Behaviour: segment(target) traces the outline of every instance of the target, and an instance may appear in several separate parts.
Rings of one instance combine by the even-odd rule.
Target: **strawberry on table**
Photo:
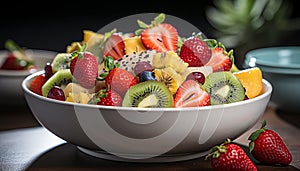
[[[193,36],[188,38],[184,41],[182,46],[181,47],[179,56],[186,62],[188,63],[190,67],[199,67],[205,65],[210,59],[212,55],[212,53],[205,41],[204,41],[196,35]]]
[[[118,60],[122,58],[125,54],[125,44],[123,39],[121,35],[117,33],[113,33],[107,40],[104,45],[103,50],[103,55],[109,57],[107,56],[111,56],[115,59],[113,60]]]
[[[170,24],[168,23],[163,23],[165,18],[165,14],[161,14],[155,18],[154,19],[151,23],[152,24],[148,25],[143,22],[139,20],[138,21],[139,26],[143,29],[137,30],[141,32],[135,34],[140,34],[141,39],[144,46],[148,49],[155,50],[158,52],[163,52],[170,51],[177,52],[178,38],[178,33],[176,28]]]
[[[230,56],[232,52],[228,52],[228,54],[223,48],[219,47],[217,47],[212,49],[212,55],[210,59],[205,65],[206,66],[212,66],[213,70],[213,72],[222,71],[230,71],[230,70],[232,66],[232,60]]]
[[[227,139],[224,143],[219,146],[216,146],[211,149],[211,153],[207,155],[205,159],[211,159],[211,165],[214,171],[257,171],[257,168],[250,158],[248,157],[246,153],[239,145],[232,143],[230,139]]]
[[[110,87],[111,89],[115,91],[123,97],[128,89],[132,86],[136,84],[137,84],[138,81],[136,77],[128,71],[124,69],[120,68],[113,68],[108,74],[105,78],[105,81],[106,87]]]
[[[272,164],[277,165],[275,164],[284,165],[288,165],[291,163],[292,159],[292,155],[283,140],[278,133],[273,130],[267,129],[266,126],[266,122],[267,121],[263,120],[261,128],[257,130],[250,135],[248,139],[250,140],[249,146],[251,154],[252,154],[255,159],[262,163],[268,164]]]
[[[174,103],[175,107],[189,107],[208,106],[210,103],[210,97],[208,93],[205,90],[201,89],[200,85],[197,81],[193,80],[187,80],[181,84],[176,93],[175,92]]]
[[[88,89],[93,88],[96,84],[96,80],[98,76],[98,62],[95,56],[91,52],[85,51],[80,50],[80,51],[77,52],[77,51],[72,54],[73,56],[70,66],[70,70],[75,79],[76,79],[81,86]]]

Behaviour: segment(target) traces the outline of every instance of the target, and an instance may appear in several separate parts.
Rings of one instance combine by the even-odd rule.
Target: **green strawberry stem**
[[[103,73],[101,73],[97,79],[97,80],[102,81],[104,80],[111,70],[120,66],[119,64],[115,64],[114,60],[112,56],[107,56],[109,57],[104,56],[104,69]]]
[[[72,51],[71,57],[72,55],[72,59],[78,56],[78,59],[82,59],[83,57],[83,53],[86,49],[87,48],[87,44],[85,44],[81,45],[81,44],[77,42],[77,44],[78,50],[73,52]]]
[[[10,39],[8,39],[5,43],[5,48],[10,51],[13,52],[11,51],[16,51],[23,52],[24,50],[24,49],[20,47],[17,43]]]
[[[263,120],[261,123],[261,128],[252,133],[249,137],[248,140],[250,140],[249,147],[250,152],[252,152],[254,148],[254,141],[259,137],[261,133],[265,131],[266,130],[265,126],[266,128],[266,120]]]
[[[139,29],[135,31],[135,35],[140,35],[143,30],[147,28],[151,28],[156,26],[164,22],[165,20],[165,14],[163,13],[161,13],[151,21],[151,24],[147,24],[144,22],[138,19],[137,22],[138,26],[142,29]]]
[[[97,104],[101,99],[106,97],[108,94],[108,90],[111,88],[109,87],[105,88],[104,88],[98,91],[88,102],[88,104]]]
[[[232,142],[231,141],[228,137],[225,142],[218,146],[215,146],[211,148],[211,153],[210,153],[205,157],[205,161],[206,160],[210,158],[217,158],[222,154],[220,153],[225,153],[227,150],[225,145]]]

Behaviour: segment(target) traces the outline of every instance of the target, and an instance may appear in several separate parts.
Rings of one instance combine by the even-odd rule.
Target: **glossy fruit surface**
[[[49,98],[50,98],[58,100],[65,101],[65,97],[64,92],[61,87],[57,86],[55,86],[51,88],[47,96]]]
[[[262,163],[268,164],[272,164],[287,165],[291,163],[292,159],[293,158],[291,153],[283,140],[279,134],[273,130],[267,129],[266,128],[266,123],[265,119],[262,123],[262,124],[261,128],[252,133],[249,138],[250,142],[249,145],[250,151],[254,158]]]

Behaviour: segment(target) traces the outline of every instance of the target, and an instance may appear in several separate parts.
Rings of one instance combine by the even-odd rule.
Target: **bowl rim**
[[[262,66],[266,66],[280,68],[296,69],[300,69],[300,64],[290,63],[287,65],[283,65],[274,63],[270,63],[260,59],[257,59],[256,55],[254,55],[258,52],[267,51],[264,53],[271,53],[275,51],[282,50],[287,50],[295,52],[300,54],[300,46],[293,45],[295,46],[279,46],[265,47],[254,49],[253,49],[249,51],[245,54],[245,62],[249,62],[252,60],[250,59],[255,59],[255,63]]]
[[[265,79],[263,79],[263,84],[265,85],[266,89],[264,93],[256,97],[242,101],[228,104],[217,105],[213,105],[197,107],[188,107],[174,108],[176,107],[168,108],[145,108],[129,107],[107,106],[101,105],[83,104],[71,102],[61,101],[45,97],[37,94],[33,92],[28,88],[28,84],[29,80],[30,80],[36,76],[44,73],[44,71],[38,71],[25,77],[22,82],[21,85],[24,93],[39,99],[39,100],[43,100],[51,103],[55,103],[63,105],[75,106],[88,108],[109,109],[117,110],[136,111],[142,111],[140,112],[147,111],[182,111],[203,110],[208,110],[215,109],[228,108],[245,104],[251,103],[266,98],[266,96],[271,96],[271,95],[273,88],[270,82]]]
[[[282,68],[270,67],[257,64],[256,63],[256,67],[260,68],[264,73],[272,73],[276,74],[289,75],[300,75],[300,69],[288,68]]]

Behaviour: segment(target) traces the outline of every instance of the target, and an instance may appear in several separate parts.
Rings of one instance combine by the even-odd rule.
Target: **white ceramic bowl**
[[[188,108],[141,108],[119,107],[93,105],[59,101],[40,96],[29,90],[28,86],[33,78],[43,72],[37,72],[25,78],[22,85],[28,105],[39,123],[54,134],[66,141],[75,145],[82,151],[86,153],[97,157],[121,161],[146,162],[164,162],[185,160],[200,157],[206,154],[212,146],[222,143],[227,138],[235,139],[256,124],[264,112],[268,104],[271,95],[272,87],[267,80],[263,80],[264,87],[262,95],[246,101],[223,105]]]
[[[3,105],[22,105],[26,104],[21,86],[21,84],[24,78],[33,72],[33,71],[26,70],[26,71],[3,70],[2,70],[0,70],[0,95],[1,93],[0,104]],[[48,50],[32,49],[28,49],[25,53],[33,59],[38,70],[34,71],[34,72],[42,70],[47,62],[49,61],[51,62],[54,58],[57,53],[57,52],[52,51]],[[0,59],[1,59],[0,63],[2,63],[8,54],[8,50],[1,50],[0,53]]]

